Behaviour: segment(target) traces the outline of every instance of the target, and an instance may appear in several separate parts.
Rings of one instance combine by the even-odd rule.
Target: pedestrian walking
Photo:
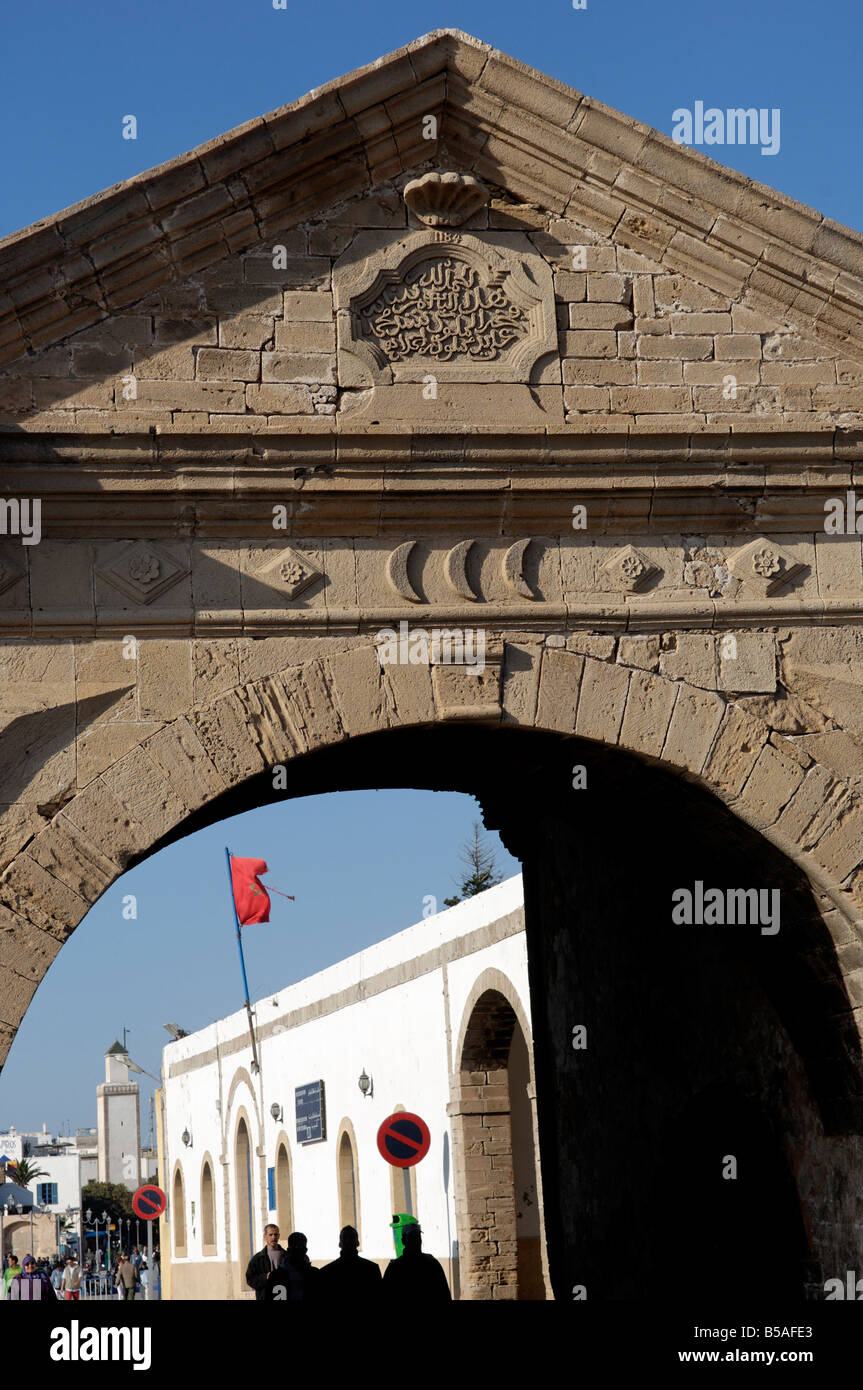
[[[8,1294],[8,1298],[14,1301],[55,1300],[56,1296],[48,1276],[37,1270],[35,1258],[28,1254],[24,1259],[22,1272],[14,1276],[10,1282]]]
[[[138,1272],[124,1251],[119,1255],[115,1280],[119,1293],[119,1297],[124,1300],[133,1301],[135,1296],[135,1292],[139,1279]]]
[[[66,1267],[63,1271],[61,1285],[64,1301],[80,1301],[81,1280],[82,1276],[80,1267],[71,1255],[67,1257]]]
[[[51,1272],[50,1279],[51,1284],[56,1296],[59,1298],[62,1283],[63,1273],[63,1269],[58,1261],[53,1267]]]
[[[267,1297],[267,1285],[275,1271],[285,1264],[288,1252],[279,1244],[279,1227],[271,1222],[264,1229],[265,1247],[253,1256],[248,1265],[246,1273],[246,1284],[255,1291],[256,1300],[261,1301]]]
[[[390,1262],[383,1277],[383,1292],[386,1298],[393,1302],[423,1306],[449,1302],[452,1298],[443,1268],[434,1256],[422,1252],[421,1229],[417,1222],[405,1226],[402,1237],[403,1254]]]
[[[313,1267],[307,1255],[307,1241],[305,1235],[299,1232],[294,1232],[289,1236],[285,1263],[274,1271],[266,1286],[265,1299],[274,1301],[307,1302],[316,1301],[319,1295],[320,1271]]]
[[[382,1277],[379,1265],[358,1255],[359,1235],[354,1227],[347,1225],[340,1231],[339,1243],[340,1257],[320,1270],[320,1295],[323,1300],[333,1304],[348,1306],[376,1301],[380,1298],[382,1290]]]

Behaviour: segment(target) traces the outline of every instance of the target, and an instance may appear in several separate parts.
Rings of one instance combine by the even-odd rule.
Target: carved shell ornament
[[[445,226],[453,227],[461,225],[488,203],[490,194],[481,182],[471,175],[453,172],[431,172],[409,182],[405,187],[403,193],[404,200],[411,213],[426,226],[433,227]]]

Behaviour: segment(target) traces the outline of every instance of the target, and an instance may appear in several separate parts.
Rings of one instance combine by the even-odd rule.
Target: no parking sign
[[[166,1195],[156,1184],[146,1184],[137,1189],[132,1199],[133,1210],[140,1219],[151,1221],[162,1215],[166,1207]]]
[[[393,1166],[404,1168],[413,1166],[427,1155],[430,1145],[430,1133],[426,1123],[417,1115],[403,1110],[389,1116],[380,1126],[377,1136],[378,1149],[384,1159]]]

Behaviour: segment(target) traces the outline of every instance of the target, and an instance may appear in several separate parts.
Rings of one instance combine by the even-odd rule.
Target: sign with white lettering
[[[296,1137],[298,1143],[308,1143],[326,1139],[325,1099],[323,1079],[295,1088]]]

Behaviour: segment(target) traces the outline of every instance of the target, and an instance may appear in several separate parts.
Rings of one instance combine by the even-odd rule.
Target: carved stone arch
[[[187,1258],[187,1234],[185,1178],[181,1161],[176,1159],[172,1171],[169,1209],[172,1245],[172,1258]]]
[[[218,1252],[218,1232],[216,1210],[216,1177],[217,1167],[208,1149],[204,1154],[201,1163],[200,1184],[201,1234],[202,1257],[214,1257]]]
[[[362,1246],[362,1217],[359,1164],[359,1149],[353,1124],[348,1117],[343,1117],[338,1125],[335,1155],[340,1230],[346,1224],[355,1226]]]
[[[810,1072],[812,1055],[821,1067],[816,1093],[827,1134],[858,1134],[863,1096],[860,1086],[861,917],[857,907],[863,880],[863,801],[855,789],[808,751],[802,760],[793,744],[736,699],[618,661],[606,661],[538,643],[517,649],[502,639],[482,678],[448,686],[452,670],[395,665],[383,668],[371,640],[244,683],[171,719],[91,780],[13,857],[0,878],[0,911],[8,929],[0,933],[0,1051],[4,1055],[41,977],[68,934],[115,878],[197,816],[206,816],[221,796],[250,784],[278,762],[331,751],[369,736],[474,728],[497,738],[492,726],[571,739],[620,753],[698,785],[783,854],[827,900],[822,924],[831,949],[801,963],[814,979],[815,1008],[798,1008],[788,1033]],[[541,920],[530,905],[538,939],[553,928],[553,919]],[[533,691],[514,700],[508,693],[510,677]],[[554,1116],[546,1142],[555,1150]],[[259,1108],[247,1073],[252,1110]]]
[[[453,1055],[456,1072],[461,1070],[461,1062],[467,1042],[468,1028],[478,1002],[483,995],[491,991],[500,995],[512,1011],[515,1020],[518,1024],[528,1045],[531,1081],[535,1082],[531,1028],[527,1020],[527,1015],[516,988],[509,978],[496,968],[487,966],[479,975],[471,988],[463,1008]]]
[[[370,643],[241,685],[165,724],[82,788],[8,864],[0,879],[0,908],[8,924],[4,945],[13,958],[23,954],[29,964],[25,975],[11,966],[0,973],[0,1051],[5,1055],[22,1016],[60,944],[116,878],[219,796],[272,767],[361,735],[440,724],[470,714],[428,668],[395,665],[381,668],[375,644]],[[811,754],[806,769],[772,736],[771,726],[723,696],[620,663],[606,662],[553,648],[531,658],[539,687],[534,708],[507,715],[509,726],[580,737],[666,767],[703,786],[790,858],[834,904],[825,922],[839,948],[849,927],[863,935],[857,880],[863,873],[863,798]],[[500,721],[501,707],[482,694],[474,716],[485,722]],[[505,680],[510,672],[506,650],[497,673]],[[818,815],[822,806],[834,807],[834,815]]]

